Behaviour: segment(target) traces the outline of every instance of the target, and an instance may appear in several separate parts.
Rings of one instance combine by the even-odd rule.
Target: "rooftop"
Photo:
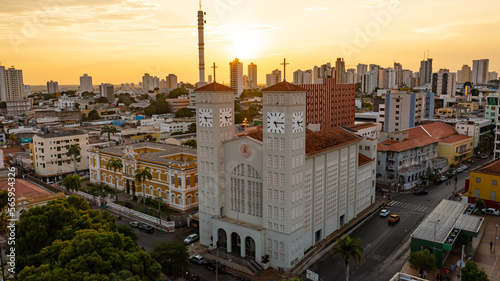
[[[362,166],[373,161],[372,159],[360,153],[359,152],[358,161],[358,166]]]
[[[222,92],[220,91],[234,92],[235,90],[231,88],[221,84],[214,82],[213,83],[203,86],[194,90],[196,92]]]
[[[443,199],[436,207],[424,220],[413,233],[410,237],[440,243],[445,243],[445,240],[454,229],[458,229],[471,232],[478,232],[481,225],[484,219],[480,217],[469,215],[465,213],[469,204],[464,202],[454,201]]]
[[[376,127],[377,127],[377,125],[373,123],[359,123],[361,124],[357,124],[344,127],[345,128],[351,131],[357,131],[369,128]]]
[[[440,142],[449,143],[453,143],[468,139],[473,139],[473,137],[470,137],[466,135],[456,135],[446,138]]]
[[[77,135],[85,135],[87,134],[85,131],[76,129],[71,129],[69,130],[64,130],[56,132],[49,133],[43,134],[37,134],[38,137],[45,138],[50,138],[61,137]]]
[[[486,174],[495,175],[500,175],[500,157],[499,159],[495,159],[482,165],[471,170],[471,173],[474,172]]]
[[[53,193],[49,191],[24,179],[16,179],[15,187],[16,199],[18,200],[22,198],[32,199],[35,198],[52,194]],[[8,180],[2,180],[0,183],[0,190],[7,190],[10,186]]]
[[[286,92],[297,91],[301,91],[305,92],[306,90],[301,87],[298,86],[285,81],[281,82],[261,90],[262,92],[266,91],[267,92]]]

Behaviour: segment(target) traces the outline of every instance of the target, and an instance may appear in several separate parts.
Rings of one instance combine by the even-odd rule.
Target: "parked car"
[[[456,171],[455,170],[451,170],[449,173],[450,176],[455,176],[456,175]]]
[[[191,261],[192,262],[200,265],[205,263],[205,262],[204,258],[200,255],[194,255],[189,257],[189,261]]]
[[[439,179],[435,179],[434,181],[434,185],[438,185],[439,184],[443,182]]]
[[[390,214],[390,210],[386,209],[382,209],[380,213],[381,218],[382,217],[386,217]]]
[[[130,225],[131,226],[135,228],[138,228],[143,224],[137,221],[133,221],[129,223]]]
[[[427,195],[428,193],[428,191],[426,190],[415,190],[414,193],[416,195]]]
[[[493,208],[489,208],[485,209],[482,209],[481,212],[485,214],[490,215],[498,216],[500,215],[500,211],[497,210]]]
[[[460,167],[456,169],[457,173],[460,173],[464,171],[465,170],[461,167]]]
[[[212,260],[210,260],[205,262],[204,267],[210,270],[215,272],[216,268],[218,268],[218,272],[220,273],[224,273],[225,271],[225,266],[222,264]]]
[[[488,159],[489,157],[489,155],[487,154],[483,154],[481,157],[481,159]]]
[[[444,181],[448,180],[448,177],[444,175],[442,176],[438,179],[442,182],[446,182]]]
[[[399,221],[400,220],[400,216],[395,214],[391,215],[390,216],[388,219],[388,222],[391,223],[395,223]]]
[[[199,238],[198,234],[190,234],[184,241],[185,245],[190,244],[199,240]]]
[[[465,164],[460,167],[464,170],[462,171],[464,171],[468,169],[469,167],[469,166]]]
[[[144,224],[142,225],[140,225],[139,230],[145,232],[149,233],[153,233],[154,231],[154,227],[150,225]]]

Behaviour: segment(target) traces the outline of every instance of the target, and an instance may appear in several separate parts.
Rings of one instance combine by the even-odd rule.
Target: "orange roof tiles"
[[[441,142],[448,143],[452,143],[461,141],[466,139],[473,138],[466,135],[457,135],[453,136],[446,138],[442,140],[441,141]]]
[[[429,144],[438,142],[439,141],[430,137],[427,137],[423,136],[425,137],[421,137],[414,139],[405,139],[404,141],[400,142],[392,140],[388,140],[381,142],[377,144],[377,150],[380,151],[395,151],[399,152],[415,148],[424,146]]]
[[[16,179],[15,188],[16,199],[18,200],[21,198],[28,198],[30,199],[39,197],[52,194],[53,193],[49,191],[24,179]],[[7,189],[11,186],[8,185],[8,180],[3,180],[1,181],[0,182],[0,190],[9,190]]]
[[[267,88],[261,90],[262,92],[266,91],[271,92],[271,91],[276,92],[281,92],[300,91],[305,91],[303,92],[307,91],[301,87],[298,86],[285,81],[283,81]]]
[[[344,127],[346,128],[355,131],[356,131],[368,128],[374,127],[378,126],[376,124],[372,123],[360,123],[362,124],[357,124]]]
[[[500,159],[496,159],[487,163],[472,170],[471,173],[474,172],[486,174],[496,175],[500,175]]]
[[[213,83],[203,86],[194,90],[196,92],[217,92],[222,91],[229,92],[234,92],[235,90],[231,88],[221,84],[214,82]]]
[[[372,159],[360,153],[359,152],[358,159],[358,166],[362,166],[373,161]]]

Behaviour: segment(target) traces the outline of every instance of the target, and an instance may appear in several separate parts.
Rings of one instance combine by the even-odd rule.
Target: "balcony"
[[[389,155],[388,160],[393,162],[396,161],[395,157],[394,156],[390,156]]]
[[[395,167],[393,165],[389,165],[387,168],[387,170],[395,171]]]

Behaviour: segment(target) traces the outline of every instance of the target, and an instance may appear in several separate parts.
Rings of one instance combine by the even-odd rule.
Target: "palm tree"
[[[123,164],[121,160],[119,159],[115,159],[114,157],[110,157],[112,158],[107,162],[106,167],[107,170],[112,170],[114,171],[115,185],[115,195],[116,201],[118,201],[117,192],[117,179],[116,172],[117,170],[121,170],[123,168]]]
[[[112,126],[105,125],[105,126],[101,128],[101,135],[100,133],[101,137],[104,133],[107,133],[108,138],[108,142],[110,140],[110,136],[111,134],[115,135],[117,132],[117,131],[116,127]]]
[[[494,137],[490,134],[483,134],[480,136],[480,140],[479,147],[480,147],[482,152],[484,153],[488,153],[489,154],[493,150],[494,144]]]
[[[69,148],[67,155],[68,156],[73,156],[74,168],[74,174],[76,175],[77,168],[76,159],[79,155],[80,157],[81,147],[77,144],[72,144]]]
[[[146,212],[146,205],[145,186],[145,181],[147,180],[151,180],[152,178],[151,170],[150,167],[144,167],[137,169],[135,172],[135,179],[140,185],[142,182],[143,187],[142,188],[143,193],[144,209],[145,214]]]
[[[344,264],[346,277],[346,281],[349,281],[349,263],[351,259],[358,263],[363,261],[363,254],[364,250],[359,244],[361,240],[358,238],[352,238],[348,235],[344,235],[343,238],[339,239],[334,247],[332,252],[334,256],[338,256]]]
[[[62,184],[64,186],[65,186],[67,191],[69,192],[73,191],[77,191],[80,189],[81,185],[81,177],[77,175],[68,175],[63,179]]]

